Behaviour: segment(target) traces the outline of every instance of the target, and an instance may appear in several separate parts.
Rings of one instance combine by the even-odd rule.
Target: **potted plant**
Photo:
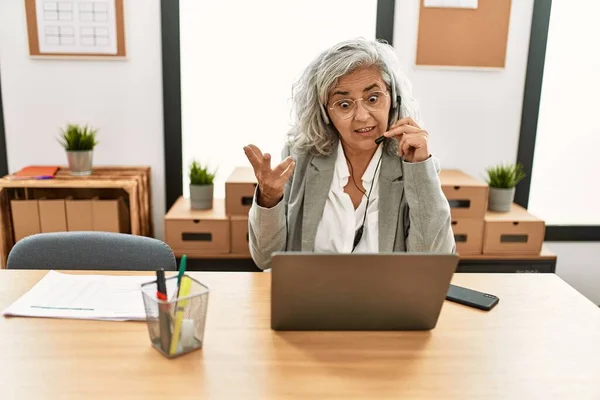
[[[59,141],[66,151],[67,154],[68,164],[71,175],[83,176],[92,174],[93,149],[97,145],[96,136],[97,130],[89,128],[87,125],[82,127],[76,124],[68,124],[65,128],[61,130],[61,134]]]
[[[213,196],[214,188],[213,183],[216,173],[216,171],[209,172],[208,167],[202,165],[198,161],[193,160],[189,167],[190,191],[190,201],[192,209],[211,209],[213,205]]]
[[[489,210],[503,212],[509,212],[514,199],[516,186],[525,176],[522,164],[517,163],[515,164],[500,165],[486,169],[487,173],[487,182],[489,186],[489,201],[488,206]]]

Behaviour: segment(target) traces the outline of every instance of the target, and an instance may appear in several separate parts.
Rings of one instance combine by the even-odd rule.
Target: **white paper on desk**
[[[146,316],[141,290],[141,284],[156,279],[151,276],[121,276],[99,275],[75,275],[49,271],[36,285],[6,309],[2,314],[10,316],[44,317],[55,318],[84,319],[120,321],[131,320],[145,320]],[[169,280],[169,284],[176,284],[176,280]],[[167,291],[171,292],[174,288],[168,286]]]

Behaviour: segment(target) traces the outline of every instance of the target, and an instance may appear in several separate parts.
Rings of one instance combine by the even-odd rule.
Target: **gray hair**
[[[339,43],[323,52],[310,63],[297,82],[293,85],[292,96],[295,118],[295,123],[288,136],[290,146],[299,152],[306,152],[318,155],[327,155],[331,153],[338,141],[338,133],[334,126],[330,124],[324,108],[328,100],[328,93],[336,85],[339,78],[361,68],[377,67],[390,91],[392,96],[392,103],[396,103],[396,96],[401,95],[401,106],[400,113],[401,117],[412,117],[417,123],[421,125],[418,106],[412,95],[412,89],[410,83],[400,68],[398,59],[392,46],[380,41],[370,41],[360,38]],[[386,140],[387,148],[391,153],[396,154],[397,145],[395,140]],[[398,113],[393,113],[391,123],[395,123]]]

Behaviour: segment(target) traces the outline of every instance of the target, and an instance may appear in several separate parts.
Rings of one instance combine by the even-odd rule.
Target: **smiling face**
[[[343,144],[350,149],[355,151],[376,150],[377,144],[373,141],[387,130],[390,105],[390,97],[385,83],[377,67],[371,67],[357,70],[338,79],[336,86],[330,90],[327,106],[330,119],[340,135]]]

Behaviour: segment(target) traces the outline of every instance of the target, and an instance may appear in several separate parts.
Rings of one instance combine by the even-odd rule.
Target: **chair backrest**
[[[79,231],[81,232],[63,232],[35,234],[22,239],[15,244],[9,254],[6,268],[13,269],[99,270],[157,270],[163,268],[167,270],[177,270],[175,257],[170,247],[165,243],[159,240],[147,237],[116,233]]]

